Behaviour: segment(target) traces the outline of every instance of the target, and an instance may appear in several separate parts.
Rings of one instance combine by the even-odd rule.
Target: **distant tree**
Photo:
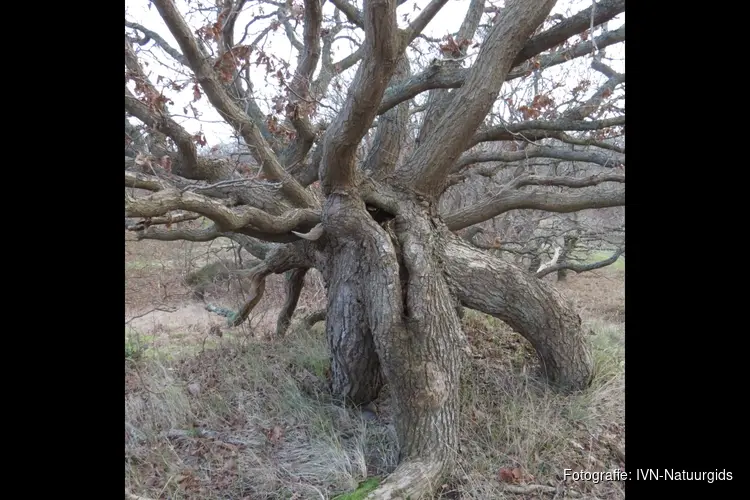
[[[286,272],[287,298],[281,316],[292,317],[307,270],[319,269],[327,287],[326,332],[331,350],[332,392],[348,404],[363,405],[375,399],[386,380],[392,393],[401,464],[370,498],[418,498],[432,490],[458,451],[459,376],[465,339],[457,310],[461,305],[501,318],[534,345],[551,384],[566,391],[585,388],[592,378],[592,362],[578,315],[554,287],[530,273],[467,242],[455,232],[521,208],[563,213],[624,205],[624,148],[616,139],[624,135],[623,76],[607,65],[603,49],[624,41],[624,26],[609,31],[607,23],[624,11],[624,0],[602,0],[570,16],[550,15],[556,0],[506,0],[503,9],[485,0],[470,0],[459,31],[436,41],[421,33],[448,1],[365,0],[356,4],[346,0],[269,1],[220,0],[210,6],[190,1],[178,8],[174,0],[151,1],[177,46],[168,45],[166,30],[125,20],[125,111],[142,123],[151,141],[140,141],[126,130],[125,211],[140,239],[205,241],[224,236],[235,240],[261,261],[248,272],[252,285],[246,305],[233,318],[233,325],[244,321],[261,296],[267,275]],[[255,161],[241,168],[236,159],[199,153],[207,143],[204,136],[178,124],[172,96],[189,91],[195,102],[207,100],[231,128]],[[483,197],[454,210],[441,210],[444,194],[470,179],[483,179],[488,186]],[[603,82],[580,81],[572,88],[546,78],[552,68],[573,64],[586,59]],[[565,175],[535,173],[528,162],[546,158],[576,163],[586,167]],[[278,92],[267,105],[259,99],[249,68],[263,66]],[[297,52],[295,67],[262,44],[274,32],[286,37]],[[149,78],[143,63],[148,56],[174,66],[177,78]],[[186,227],[180,221],[200,215],[214,222],[209,228]],[[333,56],[347,42],[353,51],[339,60]],[[512,173],[499,183],[497,172]],[[133,188],[152,192],[139,196]]]

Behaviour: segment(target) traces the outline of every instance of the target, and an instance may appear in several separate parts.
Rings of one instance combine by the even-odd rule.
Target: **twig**
[[[156,311],[167,312],[171,313],[177,311],[176,307],[155,307],[143,313],[133,316],[129,320],[125,321],[125,325],[129,324],[133,320],[140,318],[149,314]]]

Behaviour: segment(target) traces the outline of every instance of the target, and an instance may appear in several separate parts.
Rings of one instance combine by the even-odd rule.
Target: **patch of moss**
[[[333,500],[362,500],[379,486],[380,482],[379,478],[370,478],[359,484],[356,490],[336,496]]]

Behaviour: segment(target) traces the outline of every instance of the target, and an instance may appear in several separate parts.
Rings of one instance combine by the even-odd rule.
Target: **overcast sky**
[[[176,120],[192,133],[202,130],[208,142],[208,147],[231,140],[232,130],[219,116],[204,97],[194,105],[202,115],[198,121],[192,117],[192,112],[188,109],[188,116],[181,114],[193,97],[190,85],[181,94],[164,92],[176,103],[170,108]],[[470,0],[450,0],[422,33],[430,37],[441,38],[450,33],[457,31],[465,15]],[[158,33],[173,47],[179,47],[162,21],[155,7],[149,8],[149,0],[126,0],[126,20],[139,23]],[[182,78],[174,69],[180,66],[150,42],[145,47],[147,51],[139,56],[148,66],[144,68],[152,83],[156,82],[158,76],[173,79]],[[602,76],[590,69],[591,55],[576,61],[544,70],[544,76],[551,79],[566,78],[572,87],[585,74],[593,81],[602,81]],[[292,71],[296,63],[295,53],[281,28],[266,39],[265,50],[290,62]],[[271,79],[266,83],[266,69],[253,65],[251,71],[255,94],[262,109],[268,110],[262,101],[278,93],[278,88]],[[591,0],[560,0],[552,11],[567,17],[586,8],[591,4]],[[606,48],[607,63],[618,72],[624,72],[624,43]],[[259,14],[258,7],[245,10],[236,23],[236,41],[241,38],[247,23],[253,16]],[[401,16],[405,14],[417,14],[413,9],[415,3],[422,8],[429,0],[411,0],[398,8],[400,27],[406,26]],[[346,41],[340,41],[334,48],[334,60],[339,60],[352,52]],[[252,40],[269,22],[264,20],[254,24],[249,31],[248,40]],[[608,23],[610,31],[618,29],[624,22],[624,13]],[[196,15],[187,21],[196,29],[207,22]],[[324,14],[334,11],[332,6],[328,1],[324,8]],[[276,9],[273,5],[265,5],[265,14],[269,14]],[[186,11],[184,2],[178,0],[178,5],[182,12]],[[297,28],[298,38],[302,38],[302,23]],[[557,92],[562,96],[566,91],[562,89]],[[194,7],[200,3],[193,1],[190,5]],[[209,7],[213,2],[206,0]],[[438,49],[433,49],[436,57]]]

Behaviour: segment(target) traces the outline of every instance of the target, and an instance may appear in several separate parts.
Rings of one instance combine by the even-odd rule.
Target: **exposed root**
[[[428,496],[437,489],[439,480],[443,471],[442,463],[411,460],[402,463],[379,487],[367,496],[365,500],[404,500],[408,499],[415,500]]]
[[[326,317],[326,309],[321,309],[306,316],[303,321],[309,327],[313,327],[317,322],[325,321]]]

